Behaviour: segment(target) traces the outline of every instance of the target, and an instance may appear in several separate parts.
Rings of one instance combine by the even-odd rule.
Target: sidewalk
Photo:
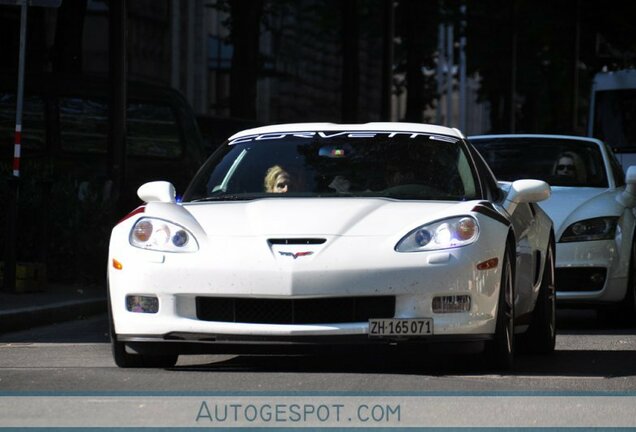
[[[75,319],[86,316],[107,312],[106,293],[106,288],[102,286],[54,284],[50,282],[44,290],[35,292],[12,293],[0,291],[0,334],[15,331],[26,329],[37,326]]]

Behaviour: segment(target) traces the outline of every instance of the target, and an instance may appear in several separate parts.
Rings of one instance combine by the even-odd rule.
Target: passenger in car
[[[278,193],[284,193],[288,192],[291,182],[291,178],[288,172],[279,165],[274,165],[268,169],[265,176],[264,183],[265,192]]]
[[[341,175],[336,175],[328,186],[328,187],[338,193],[346,193],[350,191],[351,187],[351,183],[345,176]]]
[[[575,180],[579,183],[584,184],[587,180],[586,172],[584,163],[581,157],[577,153],[567,151],[559,154],[553,166],[552,174],[556,176],[567,177]]]
[[[404,164],[400,165],[394,162],[387,163],[385,174],[385,181],[388,188],[410,184],[415,183],[415,174],[414,170],[410,169],[406,166]]]

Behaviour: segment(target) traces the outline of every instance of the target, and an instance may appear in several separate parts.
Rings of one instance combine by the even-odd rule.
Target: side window
[[[59,101],[60,145],[64,151],[87,153],[106,153],[108,149],[108,107],[107,102],[79,97],[61,97]]]
[[[625,185],[625,178],[623,169],[615,155],[612,151],[609,146],[605,145],[608,154],[612,172],[615,181],[616,187],[620,187]]]
[[[146,103],[129,103],[127,113],[127,155],[171,159],[181,158],[183,152],[183,145],[180,135],[175,111],[169,106],[165,105]]]
[[[46,134],[45,103],[40,97],[34,96],[25,96],[23,100],[22,130],[21,143],[22,150],[26,152],[35,152],[44,150],[46,146]],[[3,155],[13,155],[13,148],[15,139],[16,111],[17,102],[15,94],[5,93],[0,93],[0,148]]]

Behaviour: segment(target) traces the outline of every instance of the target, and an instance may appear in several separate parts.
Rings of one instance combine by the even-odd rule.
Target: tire
[[[499,293],[497,310],[496,327],[494,339],[486,343],[485,355],[488,363],[500,370],[507,371],[512,369],[514,365],[515,344],[514,329],[514,266],[513,268],[511,253],[508,246],[504,255],[504,260],[502,266],[502,275]]]
[[[178,359],[178,355],[150,355],[134,354],[126,352],[125,343],[117,341],[116,334],[111,333],[111,345],[114,362],[119,368],[169,368],[175,366]]]
[[[111,346],[113,358],[116,365],[121,368],[127,368],[142,367],[142,362],[140,356],[132,354],[126,352],[125,346],[122,342],[118,342],[115,334],[111,330]]]
[[[526,333],[520,336],[518,347],[525,352],[533,354],[548,354],[554,352],[556,337],[556,300],[555,277],[555,259],[552,241],[547,250],[542,280],[534,310],[532,316],[532,321]]]
[[[175,366],[178,359],[178,355],[164,355],[154,356],[128,353],[123,342],[118,341],[114,327],[114,323],[111,310],[110,300],[108,300],[109,324],[112,354],[115,364],[121,368],[167,368]]]

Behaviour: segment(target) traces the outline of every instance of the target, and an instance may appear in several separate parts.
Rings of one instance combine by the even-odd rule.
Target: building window
[[[41,151],[45,148],[46,142],[45,104],[41,98],[32,96],[24,96],[23,102],[21,148],[27,152],[34,151]],[[13,155],[13,148],[15,141],[16,113],[17,102],[15,94],[8,93],[0,94],[0,145],[3,155]]]

